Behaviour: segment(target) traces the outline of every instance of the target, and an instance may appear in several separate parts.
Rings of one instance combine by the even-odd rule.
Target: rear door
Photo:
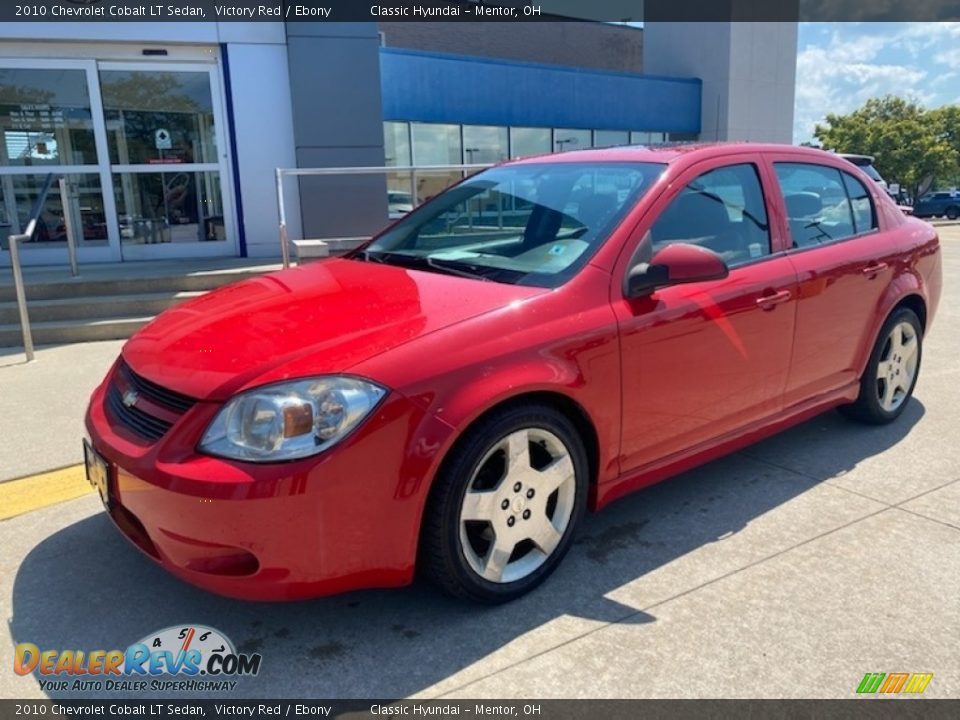
[[[623,404],[621,470],[625,472],[655,464],[778,412],[793,343],[796,279],[792,263],[780,251],[780,239],[771,228],[764,187],[770,178],[754,154],[723,157],[697,164],[684,173],[651,209],[617,266],[613,277],[612,304],[617,316],[621,340]],[[699,244],[719,252],[731,269],[726,279],[665,287],[644,298],[624,298],[622,280],[634,262],[640,262],[647,243],[653,252],[676,241]]]
[[[888,235],[879,230],[876,208],[876,184],[862,181],[849,172],[836,167],[785,154],[770,157],[786,219],[790,245],[787,256],[797,271],[798,283],[796,334],[793,357],[784,395],[785,406],[789,407],[855,383],[862,368],[863,349],[873,341],[868,337],[881,297],[893,274],[893,245]]]

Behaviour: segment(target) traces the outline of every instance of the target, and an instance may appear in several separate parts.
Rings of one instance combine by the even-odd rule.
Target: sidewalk
[[[4,450],[0,455],[0,482],[77,464],[83,461],[82,451],[83,417],[89,396],[102,379],[119,353],[124,341],[102,342],[38,348],[34,362],[27,364],[21,349],[3,349],[0,353],[0,414]]]

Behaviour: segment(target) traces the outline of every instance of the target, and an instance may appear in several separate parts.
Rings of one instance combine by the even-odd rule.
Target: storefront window
[[[213,107],[209,75],[205,72],[107,70],[99,72],[111,163],[123,165],[142,164],[217,163]]]
[[[548,153],[552,152],[551,141],[551,130],[547,128],[519,127],[512,127],[510,131],[511,157],[515,158]]]
[[[608,147],[621,146],[629,144],[629,133],[626,131],[610,130],[596,130],[594,134],[594,143],[595,147],[602,148]]]
[[[409,124],[404,122],[384,122],[385,165],[392,166],[408,166],[412,164],[409,129]]]
[[[573,150],[590,148],[592,146],[590,130],[571,129],[556,129],[554,132],[554,149],[559,152]]]
[[[99,175],[95,174],[66,175],[76,240],[79,247],[106,245],[108,241],[107,226]],[[28,224],[32,210],[47,180],[47,175],[7,175],[0,177],[0,235],[5,250],[8,235],[23,232]],[[25,248],[65,246],[67,239],[63,208],[57,183],[54,182],[41,209],[32,239],[25,244]]]
[[[85,72],[77,69],[0,69],[0,127],[3,133],[3,141],[0,145],[0,166],[27,166],[96,164],[97,160],[88,89]]]
[[[508,132],[507,127],[463,125],[463,132],[464,153],[463,162],[468,164],[481,163],[496,163],[508,158]]]
[[[408,166],[412,164],[410,140],[410,128],[408,123],[400,122],[384,122],[384,131],[385,166]],[[388,193],[387,198],[389,215],[393,218],[402,216],[413,209],[413,187],[410,173],[386,173]]]
[[[222,241],[226,240],[219,174],[215,172],[180,172],[174,171],[159,173],[118,173],[114,175],[114,189],[119,219],[121,241],[125,244],[149,244]]]
[[[462,163],[461,126],[452,124],[411,123],[411,130],[413,146],[412,155],[414,164],[418,166],[433,165],[458,165]],[[437,194],[462,178],[462,173],[441,171],[433,173],[417,173],[416,199],[421,203]]]

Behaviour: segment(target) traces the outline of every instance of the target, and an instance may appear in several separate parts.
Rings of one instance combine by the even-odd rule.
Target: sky
[[[960,23],[801,23],[799,27],[794,138],[795,143],[811,140],[816,123],[821,122],[827,113],[845,114],[858,108],[869,98],[892,94],[915,101],[928,108],[960,103]]]

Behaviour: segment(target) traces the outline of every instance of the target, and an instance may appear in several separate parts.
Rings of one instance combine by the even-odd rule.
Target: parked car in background
[[[388,192],[388,211],[390,219],[396,219],[410,212],[413,208],[413,201],[410,192],[390,190]]]
[[[960,192],[954,191],[938,191],[922,196],[914,206],[914,216],[921,218],[945,217],[954,220],[960,217]]]
[[[874,156],[856,154],[838,153],[838,156],[852,163],[858,167],[869,177],[876,182],[889,194],[889,186],[879,173],[874,166]]]
[[[801,147],[741,143],[596,149],[527,158],[478,173],[420,206],[351,254],[251,279],[186,302],[160,315],[131,338],[88,404],[84,449],[89,476],[115,525],[145,554],[181,579],[225,595],[254,599],[290,599],[411,582],[417,570],[452,595],[493,603],[515,599],[547,579],[571,546],[583,513],[836,407],[861,423],[892,423],[909,403],[920,368],[923,341],[942,293],[940,245],[934,227],[903,215],[870,177],[836,155]]]

